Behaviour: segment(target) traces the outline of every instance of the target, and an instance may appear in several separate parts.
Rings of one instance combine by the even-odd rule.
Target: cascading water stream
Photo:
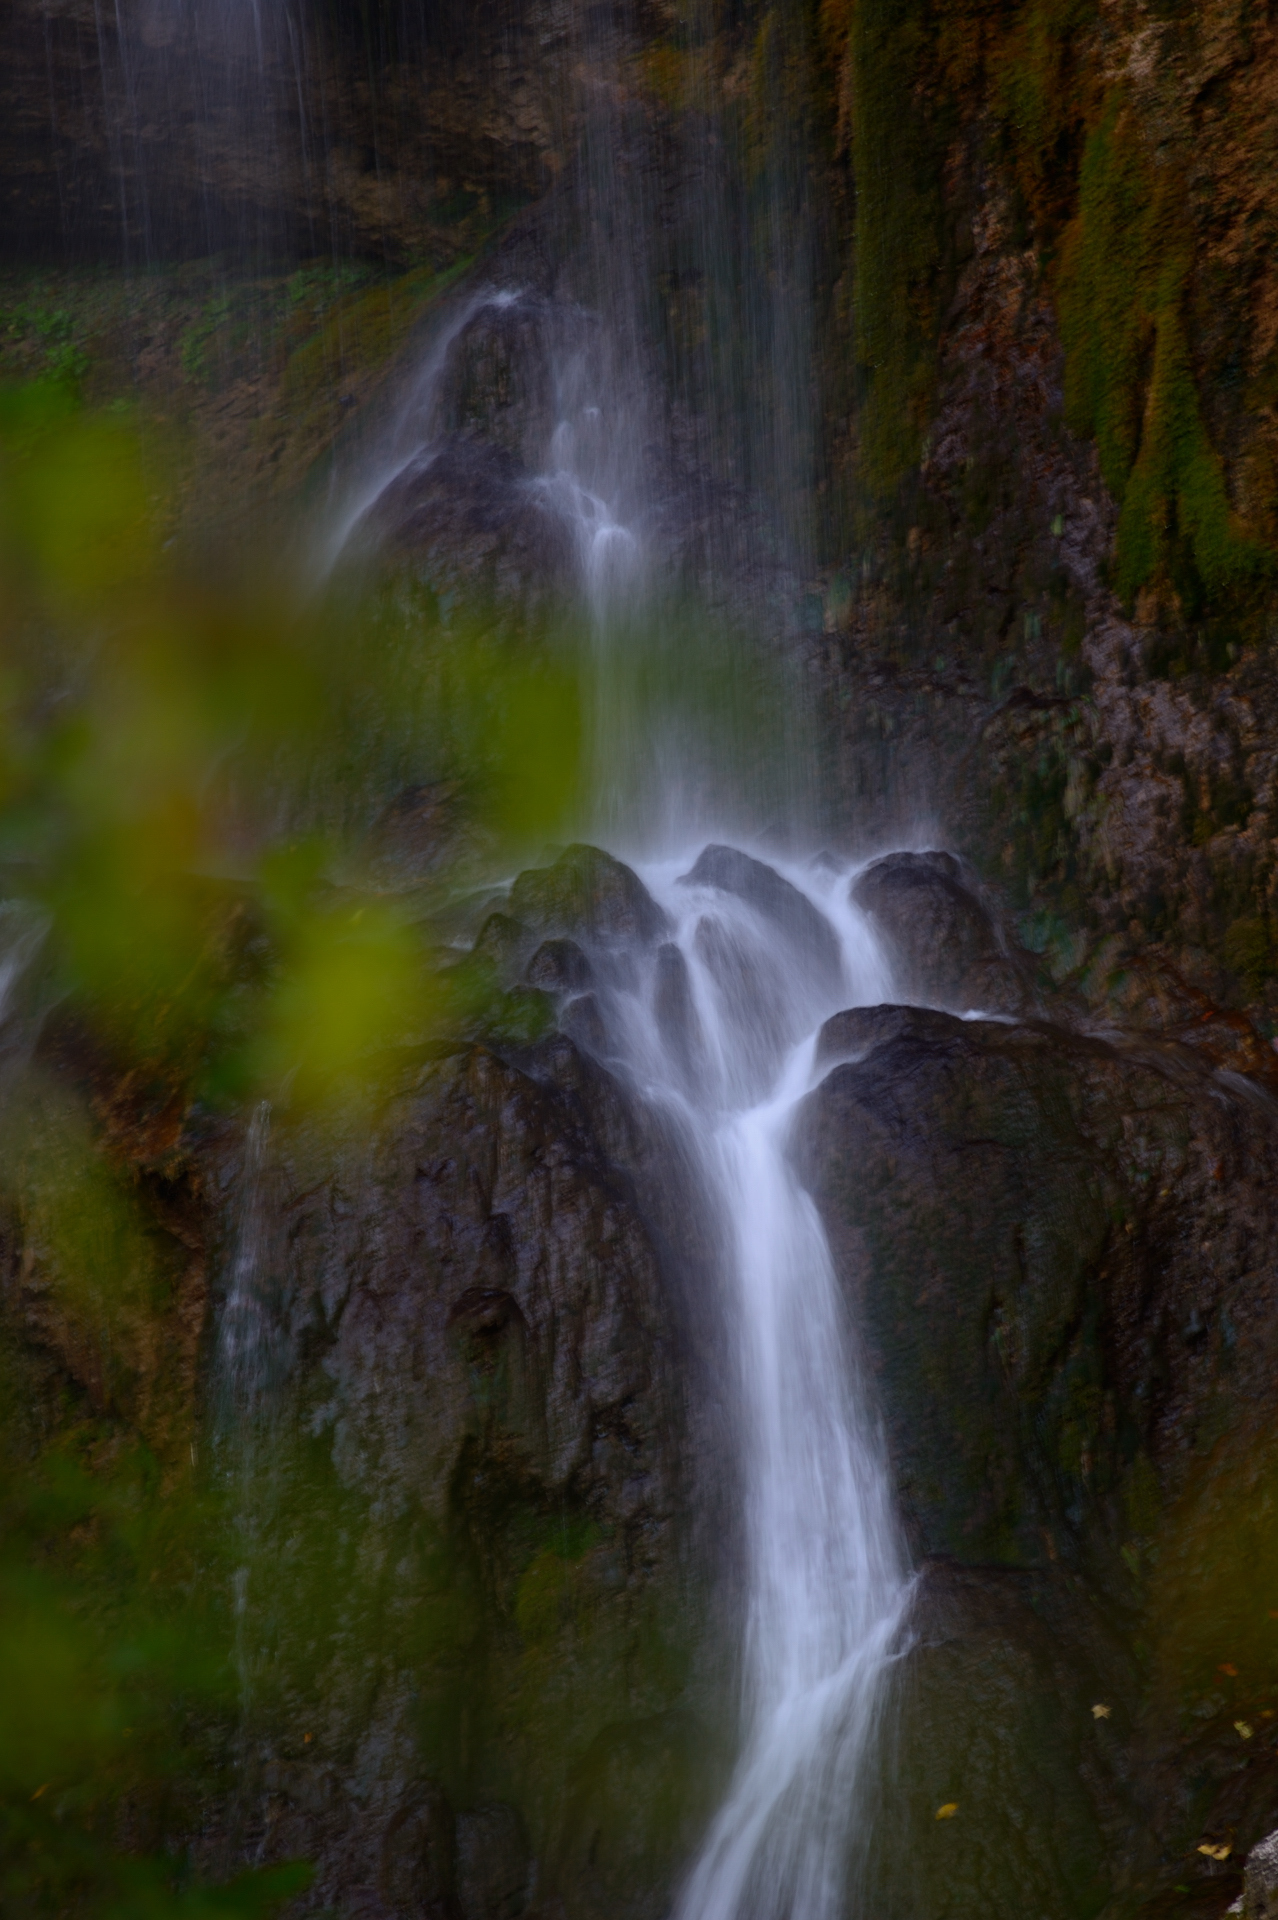
[[[854,908],[834,901],[847,876],[782,876],[733,849],[711,848],[688,875],[669,863],[644,874],[676,925],[675,937],[659,950],[647,987],[616,995],[616,1011],[631,1069],[647,1098],[677,1110],[700,1158],[706,1203],[720,1224],[727,1294],[734,1316],[744,1492],[747,1578],[742,1749],[732,1784],[679,1896],[679,1920],[825,1920],[846,1911],[847,1873],[858,1842],[857,1785],[874,1734],[887,1666],[900,1633],[908,1592],[880,1442],[865,1409],[824,1229],[787,1155],[790,1115],[812,1083],[816,1027],[834,1008],[887,998],[888,981],[873,936]]]
[[[716,1222],[732,1322],[744,1494],[746,1569],[742,1748],[732,1785],[678,1897],[677,1920],[833,1920],[847,1910],[847,1880],[859,1838],[856,1800],[909,1594],[880,1441],[866,1412],[824,1228],[788,1157],[790,1114],[812,1084],[817,1029],[837,1009],[892,998],[886,967],[866,920],[848,901],[848,874],[832,868],[780,871],[731,847],[709,847],[691,871],[669,860],[640,867],[676,930],[655,956],[633,956],[607,995],[609,1029],[643,1097],[676,1115],[700,1165],[704,1204]],[[626,710],[632,647],[661,616],[641,538],[598,490],[601,472],[622,472],[630,419],[573,364],[555,369],[555,385],[567,401],[532,486],[572,533],[592,641],[585,664],[595,725],[595,804],[609,839],[629,828],[652,848],[655,821],[679,844],[707,817],[682,767],[671,784],[676,804],[660,792],[672,754],[648,738],[648,791],[623,790],[612,770],[633,760],[635,717]],[[407,423],[380,469],[382,486],[410,460],[430,460],[429,430],[453,341],[484,304],[518,297],[483,294],[464,306],[435,343],[411,392],[419,445],[410,453]],[[376,500],[376,474],[344,521],[348,531]]]

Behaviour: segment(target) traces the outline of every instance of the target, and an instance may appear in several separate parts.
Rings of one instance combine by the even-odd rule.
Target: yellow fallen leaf
[[[958,1810],[958,1803],[944,1803],[937,1811],[935,1816],[936,1820],[946,1820],[954,1817]]]
[[[1098,1703],[1093,1705],[1091,1710],[1095,1720],[1107,1719],[1111,1716],[1112,1708],[1107,1704]]]
[[[46,1782],[39,1787],[30,1797],[32,1802],[38,1800],[47,1790],[50,1783]]]
[[[1206,1842],[1199,1845],[1198,1852],[1216,1861],[1223,1861],[1229,1857],[1232,1851],[1232,1842],[1227,1840],[1220,1843]]]
[[[1249,1724],[1242,1720],[1237,1720],[1234,1724],[1236,1730],[1243,1739],[1250,1739],[1253,1735],[1253,1729]]]

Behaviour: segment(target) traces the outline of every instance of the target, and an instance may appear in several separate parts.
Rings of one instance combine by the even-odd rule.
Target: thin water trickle
[[[268,1279],[264,1257],[267,1224],[263,1177],[270,1135],[271,1105],[263,1100],[256,1106],[247,1131],[240,1188],[240,1215],[236,1243],[219,1330],[218,1369],[220,1390],[230,1419],[241,1436],[251,1435],[253,1418],[269,1380],[274,1340],[274,1317],[267,1294]]]
[[[386,431],[376,440],[352,477],[344,473],[336,487],[331,512],[320,520],[318,545],[310,556],[309,577],[314,587],[324,583],[347,551],[353,535],[387,490],[415,464],[426,466],[433,456],[440,431],[439,403],[451,352],[460,336],[474,318],[488,308],[502,310],[518,302],[518,290],[482,286],[456,301],[439,323],[400,397]]]
[[[7,1079],[28,1059],[39,1030],[42,1013],[38,1000],[25,1005],[23,989],[48,932],[48,919],[24,900],[0,900],[0,1097]]]
[[[265,1175],[271,1125],[271,1103],[262,1100],[255,1108],[247,1130],[239,1192],[240,1210],[237,1236],[219,1328],[218,1359],[222,1469],[232,1489],[243,1560],[232,1577],[233,1653],[240,1699],[240,1738],[245,1741],[255,1680],[251,1609],[252,1565],[270,1513],[260,1469],[262,1404],[277,1361],[278,1326],[269,1293],[268,1216]]]

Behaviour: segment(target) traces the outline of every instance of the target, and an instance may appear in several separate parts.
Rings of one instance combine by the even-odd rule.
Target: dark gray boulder
[[[559,994],[582,993],[590,986],[593,976],[589,960],[579,945],[572,939],[557,938],[542,943],[528,964],[524,976],[529,984],[544,991]]]
[[[939,1039],[952,1031],[952,1016],[926,1009],[888,1004],[847,1009],[833,1016],[823,1024],[818,1036],[814,1064],[818,1068],[863,1058],[885,1043],[903,1041],[909,1044],[926,1044],[929,1038]]]
[[[436,590],[462,590],[468,603],[501,602],[533,615],[541,612],[574,582],[576,559],[570,529],[546,502],[515,454],[505,447],[461,433],[446,436],[415,457],[381,494],[360,525],[358,541],[398,562],[406,562]]]
[[[836,1016],[821,1039],[830,1070],[798,1112],[793,1150],[823,1218],[885,1432],[897,1493],[919,1557],[962,1563],[978,1591],[997,1568],[1015,1575],[1035,1614],[1054,1620],[1066,1665],[1046,1684],[1028,1613],[1018,1628],[1004,1604],[994,1652],[977,1605],[945,1609],[939,1654],[918,1627],[919,1696],[902,1721],[902,1759],[962,1810],[978,1777],[982,1830],[964,1856],[963,1885],[984,1887],[988,1910],[1088,1914],[1102,1901],[1085,1872],[1089,1825],[1105,1835],[1105,1872],[1128,1885],[1132,1910],[1173,1882],[1206,1892],[1225,1869],[1202,1845],[1266,1831],[1278,1793],[1278,1752],[1263,1713],[1278,1682],[1278,1639],[1258,1596],[1278,1589],[1278,1552],[1261,1519],[1278,1495],[1278,1443],[1264,1410],[1278,1358],[1278,1131],[1264,1096],[1184,1049],[1089,1037],[1045,1024],[965,1020],[923,1009],[874,1008]],[[936,1911],[945,1876],[927,1867],[912,1911]],[[1055,1776],[1058,1747],[1085,1788],[1090,1814]],[[950,1843],[922,1826],[911,1872]],[[952,1754],[956,1777],[946,1785],[917,1755]]]
[[[444,1052],[389,1091],[372,1133],[345,1142],[280,1123],[258,1180],[255,1255],[278,1364],[258,1406],[259,1438],[245,1464],[241,1493],[264,1557],[246,1575],[245,1661],[259,1675],[250,1712],[256,1762],[243,1781],[250,1830],[268,1805],[273,1846],[317,1862],[313,1903],[357,1906],[392,1920],[518,1920],[532,1884],[571,1915],[598,1915],[597,1889],[627,1887],[625,1912],[659,1920],[687,1846],[695,1794],[673,1825],[654,1813],[670,1801],[671,1740],[654,1738],[653,1726],[677,1728],[683,1767],[704,1797],[721,1778],[704,1670],[706,1582],[688,1579],[698,1518],[714,1505],[693,1490],[709,1463],[705,1421],[687,1391],[698,1370],[690,1292],[698,1229],[677,1211],[678,1169],[666,1164],[661,1202],[648,1209],[664,1153],[619,1086],[560,1035],[515,1063],[478,1044]],[[608,1751],[607,1778],[634,1801],[620,1818],[590,1756]]]
[[[582,843],[567,848],[550,867],[528,870],[519,876],[510,891],[510,915],[541,934],[565,936],[608,948],[652,945],[670,930],[667,916],[632,869],[608,853]]]
[[[968,881],[961,863],[947,852],[899,852],[875,860],[854,879],[849,897],[868,914],[886,944],[901,997],[963,1010],[970,1008],[999,1013],[1021,1013],[1032,1009],[1033,969],[1028,957],[1012,951],[1001,935],[994,918]]]

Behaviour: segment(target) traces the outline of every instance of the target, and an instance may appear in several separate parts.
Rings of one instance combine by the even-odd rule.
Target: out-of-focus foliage
[[[194,1795],[215,1783],[216,1768],[201,1726],[226,1708],[229,1672],[216,1566],[219,1516],[189,1487],[165,1487],[159,1462],[140,1445],[124,1446],[106,1424],[85,1424],[67,1433],[33,1465],[14,1448],[12,1425],[6,1434],[0,1563],[0,1903],[7,1914],[86,1913],[103,1916],[250,1916],[267,1913],[307,1882],[301,1864],[246,1874],[216,1887],[203,1882],[186,1861],[156,1845],[157,1827],[195,1815]]]
[[[185,1074],[222,1070],[231,1035],[249,1054],[241,1078],[273,1093],[299,1071],[310,1088],[355,1065],[368,1045],[429,1024],[433,990],[411,915],[361,885],[359,838],[397,783],[445,772],[462,779],[473,823],[494,842],[552,834],[576,795],[578,735],[573,663],[554,664],[441,614],[425,595],[347,592],[301,610],[276,591],[219,595],[163,566],[149,525],[156,480],[126,422],[78,415],[60,388],[26,389],[0,415],[0,522],[5,529],[0,737],[0,858],[25,874],[23,891],[47,908],[61,980],[107,1043]],[[267,962],[245,962],[246,945]]]
[[[135,1168],[151,1135],[170,1149],[188,1119],[263,1098],[325,1126],[357,1117],[387,1049],[430,1043],[441,1022],[484,1014],[440,962],[431,916],[450,880],[448,848],[414,883],[378,877],[375,822],[400,787],[446,779],[473,844],[495,850],[553,834],[576,796],[579,733],[574,665],[523,653],[400,582],[302,604],[272,585],[232,588],[190,575],[159,548],[163,465],[123,413],[85,414],[63,370],[0,397],[0,1365],[0,1904],[6,1913],[156,1916],[266,1913],[305,1882],[304,1868],[261,1870],[209,1884],[187,1849],[226,1753],[236,1706],[226,1518],[198,1472],[189,1385],[184,1408],[164,1348],[183,1280],[138,1196]],[[72,1069],[36,1043],[53,1022],[71,1041]],[[117,1109],[133,1113],[135,1137],[121,1141]]]

